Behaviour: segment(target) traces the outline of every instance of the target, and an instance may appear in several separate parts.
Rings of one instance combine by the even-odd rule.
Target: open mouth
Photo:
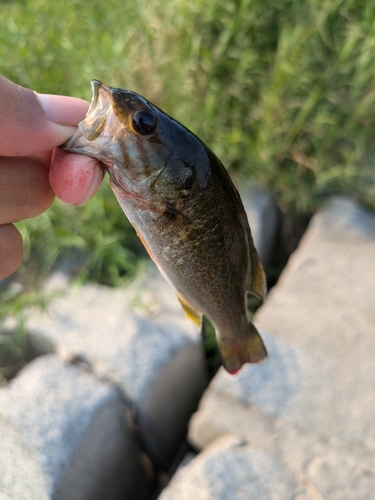
[[[108,116],[111,111],[111,103],[112,101],[110,89],[97,80],[93,80],[91,86],[93,95],[91,103],[85,119],[78,124],[78,129],[72,137],[66,142],[60,148],[66,151],[74,153],[83,154],[100,158],[100,148],[98,144],[94,145],[94,141],[101,135],[106,125]]]
[[[105,126],[107,115],[111,107],[111,94],[109,88],[105,86],[98,80],[93,80],[91,84],[93,95],[91,103],[87,114],[85,120],[80,123],[78,127],[83,136],[88,140],[91,141],[95,140],[102,132]]]

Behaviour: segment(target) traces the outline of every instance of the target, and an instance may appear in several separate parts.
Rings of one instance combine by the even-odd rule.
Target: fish
[[[120,205],[152,259],[174,290],[186,314],[198,327],[202,327],[202,315],[206,316],[214,327],[218,346],[224,368],[231,374],[237,373],[245,363],[258,363],[267,357],[267,350],[255,326],[248,318],[247,303],[248,293],[263,300],[267,290],[265,274],[253,241],[247,217],[240,196],[224,166],[211,150],[192,132],[146,99],[133,91],[107,86],[94,79],[91,84],[93,96],[86,118],[79,124],[76,132],[61,148],[66,151],[90,156],[99,160],[109,174],[111,187]]]

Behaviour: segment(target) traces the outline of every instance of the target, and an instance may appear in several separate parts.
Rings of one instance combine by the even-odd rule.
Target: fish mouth
[[[85,119],[79,126],[80,129],[85,138],[91,141],[96,139],[100,135],[104,128],[106,121],[107,115],[111,107],[111,102],[112,102],[110,89],[104,85],[98,80],[93,80],[91,83],[91,87],[93,95],[92,97],[92,101]]]
[[[64,151],[91,156],[101,159],[100,154],[99,145],[94,142],[102,133],[106,125],[108,116],[111,111],[112,95],[110,87],[105,86],[98,80],[91,81],[92,96],[92,100],[85,119],[78,124],[78,128],[74,135],[59,147]]]

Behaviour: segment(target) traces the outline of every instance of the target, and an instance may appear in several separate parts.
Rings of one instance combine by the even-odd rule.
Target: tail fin
[[[249,322],[247,336],[233,341],[222,340],[218,339],[218,345],[221,355],[224,368],[231,374],[236,374],[245,363],[258,363],[267,357],[267,351],[261,338],[257,330],[253,324]]]

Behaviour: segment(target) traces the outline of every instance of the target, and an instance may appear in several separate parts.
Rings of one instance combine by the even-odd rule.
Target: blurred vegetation
[[[2,0],[0,14],[0,72],[11,80],[42,93],[57,93],[91,99],[90,82],[94,77],[112,86],[132,89],[145,96],[188,127],[206,142],[221,159],[234,177],[252,177],[273,193],[283,213],[295,224],[312,213],[326,196],[337,193],[349,194],[375,210],[375,174],[372,166],[375,150],[375,64],[375,11],[373,1],[347,0],[130,0],[126,2],[118,0],[61,0]],[[43,216],[19,224],[25,241],[27,259],[19,274],[21,281],[31,288],[57,261],[75,258],[79,265],[77,271],[81,277],[115,285],[135,271],[141,250],[134,232],[119,208],[108,186],[105,182],[98,195],[83,207],[71,207],[58,202]]]

